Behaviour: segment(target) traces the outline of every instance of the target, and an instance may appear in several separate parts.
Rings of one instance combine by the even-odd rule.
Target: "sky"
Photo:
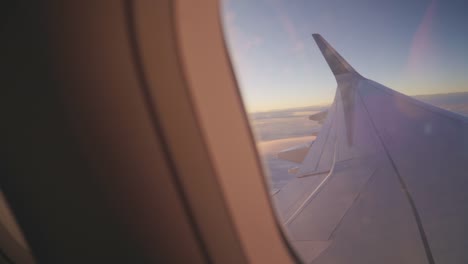
[[[222,3],[222,20],[226,42],[239,86],[248,112],[265,111],[332,103],[336,88],[336,81],[311,36],[312,33],[320,33],[361,75],[408,95],[431,94],[468,91],[468,0],[394,0],[388,1],[354,0],[225,0]]]

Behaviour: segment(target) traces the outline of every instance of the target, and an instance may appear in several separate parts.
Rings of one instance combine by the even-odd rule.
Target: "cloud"
[[[263,38],[262,37],[258,35],[255,35],[246,40],[246,47],[249,49],[256,48],[261,46],[263,42]]]
[[[299,38],[295,27],[294,24],[287,14],[284,11],[278,10],[280,12],[279,17],[280,20],[283,27],[289,38],[291,45],[291,47],[293,51],[302,52],[304,49],[304,45],[303,41]]]
[[[251,32],[242,27],[238,22],[239,17],[233,8],[226,4],[224,8],[224,21],[227,35],[229,36],[233,46],[239,52],[243,54],[255,49],[263,46],[264,42],[264,38],[262,35]],[[286,37],[289,42],[289,47],[292,52],[304,52],[305,45],[302,39],[295,28],[297,28],[293,20],[284,7],[284,1],[273,1],[265,0],[265,4],[270,6],[272,9],[265,8],[265,12],[271,12],[270,17],[273,19],[278,19],[279,24]]]
[[[269,1],[274,9],[278,15],[278,18],[283,29],[287,35],[289,39],[291,50],[295,52],[304,52],[304,43],[302,39],[297,32],[296,27],[293,20],[292,20],[290,15],[289,15],[284,7],[283,2],[285,2],[280,0],[278,1]]]
[[[305,136],[301,137],[293,137],[284,139],[280,139],[269,141],[261,141],[257,142],[258,152],[259,150],[260,154],[265,156],[270,155],[272,156],[275,155],[279,152],[288,148],[300,145],[314,141],[316,138],[316,136]]]
[[[261,35],[249,33],[241,28],[237,22],[237,14],[231,9],[227,8],[224,13],[225,29],[226,33],[230,39],[230,44],[233,45],[235,51],[243,55],[256,48],[261,47],[264,41],[263,37]]]

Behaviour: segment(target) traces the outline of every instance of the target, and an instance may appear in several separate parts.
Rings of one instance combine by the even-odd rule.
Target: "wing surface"
[[[327,114],[321,131],[303,159],[295,178],[273,196],[286,231],[296,248],[306,261],[316,263],[468,263],[468,229],[466,225],[468,221],[468,121],[466,117],[423,103],[361,76],[318,34],[313,34],[314,38],[336,78],[338,85],[334,101]]]

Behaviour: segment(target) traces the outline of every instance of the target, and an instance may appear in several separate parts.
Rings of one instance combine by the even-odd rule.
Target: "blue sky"
[[[319,33],[362,75],[406,94],[413,95],[468,91],[468,0],[426,0],[406,1],[402,0],[382,1],[360,0],[224,0],[222,7],[223,21],[227,44],[245,103],[249,112],[307,106],[332,102],[336,87],[336,82],[312,38],[311,33]]]

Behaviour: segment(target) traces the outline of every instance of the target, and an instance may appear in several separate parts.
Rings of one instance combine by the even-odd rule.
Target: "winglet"
[[[342,74],[348,73],[352,73],[360,75],[342,56],[337,52],[335,50],[320,34],[312,34],[312,35],[323,55],[328,64],[332,71],[335,76]]]

